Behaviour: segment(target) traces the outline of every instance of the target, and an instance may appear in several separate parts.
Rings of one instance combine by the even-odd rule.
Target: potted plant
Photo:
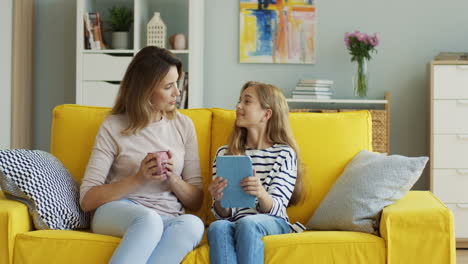
[[[112,47],[115,49],[129,49],[129,33],[130,27],[133,21],[133,12],[131,9],[124,6],[118,7],[119,6],[114,6],[109,9],[109,21],[108,21],[112,31]]]

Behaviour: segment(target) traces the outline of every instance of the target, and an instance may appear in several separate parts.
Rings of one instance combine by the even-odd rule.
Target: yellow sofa
[[[455,243],[452,213],[432,193],[425,191],[410,191],[404,198],[383,210],[380,226],[380,236],[363,233],[339,231],[308,231],[298,234],[277,235],[265,237],[265,263],[387,263],[391,264],[402,263],[455,263]],[[299,221],[305,224],[312,215],[348,162],[362,149],[371,149],[371,117],[367,111],[337,113],[291,113],[290,118],[294,133],[300,148],[302,161],[306,166],[305,180],[306,198],[302,204],[287,209],[292,222]],[[94,234],[84,231],[34,230],[25,205],[16,201],[6,199],[0,192],[0,263],[28,264],[73,263],[107,263],[119,242],[119,238]],[[54,108],[51,138],[51,153],[58,157],[76,179],[80,182],[84,172],[98,128],[108,112],[108,108],[91,107],[72,105],[61,105]],[[211,199],[206,189],[211,179],[211,164],[217,148],[226,143],[235,119],[234,111],[219,109],[192,109],[180,111],[192,119],[196,127],[199,144],[199,150],[205,195],[204,203],[201,209],[193,213],[199,216],[208,226],[214,219],[210,211]],[[209,248],[205,237],[200,245],[186,256],[183,263],[209,263]]]

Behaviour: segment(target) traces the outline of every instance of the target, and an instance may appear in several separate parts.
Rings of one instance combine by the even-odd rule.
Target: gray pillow
[[[356,155],[346,167],[341,175],[335,183],[307,224],[307,229],[326,230],[335,230],[354,231],[370,233],[374,233],[378,230],[380,214],[383,208],[392,204],[403,197],[411,188],[420,176],[428,160],[428,157],[406,157],[398,155],[386,155],[363,150]]]

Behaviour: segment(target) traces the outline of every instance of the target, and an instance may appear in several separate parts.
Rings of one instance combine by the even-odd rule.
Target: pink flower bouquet
[[[378,52],[375,48],[379,43],[379,34],[370,35],[357,31],[353,33],[345,33],[344,41],[346,46],[350,53],[351,57],[351,61],[357,63],[357,71],[353,81],[354,88],[356,96],[362,97],[366,97],[367,93],[367,84],[368,80],[367,75],[367,62],[371,57],[370,52]]]

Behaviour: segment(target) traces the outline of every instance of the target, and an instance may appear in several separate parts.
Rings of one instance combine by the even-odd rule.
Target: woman
[[[116,102],[110,114],[100,127],[80,190],[80,205],[84,211],[95,211],[91,226],[94,233],[123,237],[112,257],[110,263],[180,263],[186,254],[198,244],[204,231],[204,226],[201,220],[193,215],[184,214],[184,207],[194,211],[200,208],[203,197],[199,163],[197,139],[193,123],[189,118],[176,111],[176,100],[179,95],[177,84],[182,68],[180,60],[167,50],[155,47],[146,47],[137,54],[130,64],[122,81]],[[160,160],[157,151],[168,151],[169,160]],[[166,168],[166,172],[158,174],[158,166]]]

